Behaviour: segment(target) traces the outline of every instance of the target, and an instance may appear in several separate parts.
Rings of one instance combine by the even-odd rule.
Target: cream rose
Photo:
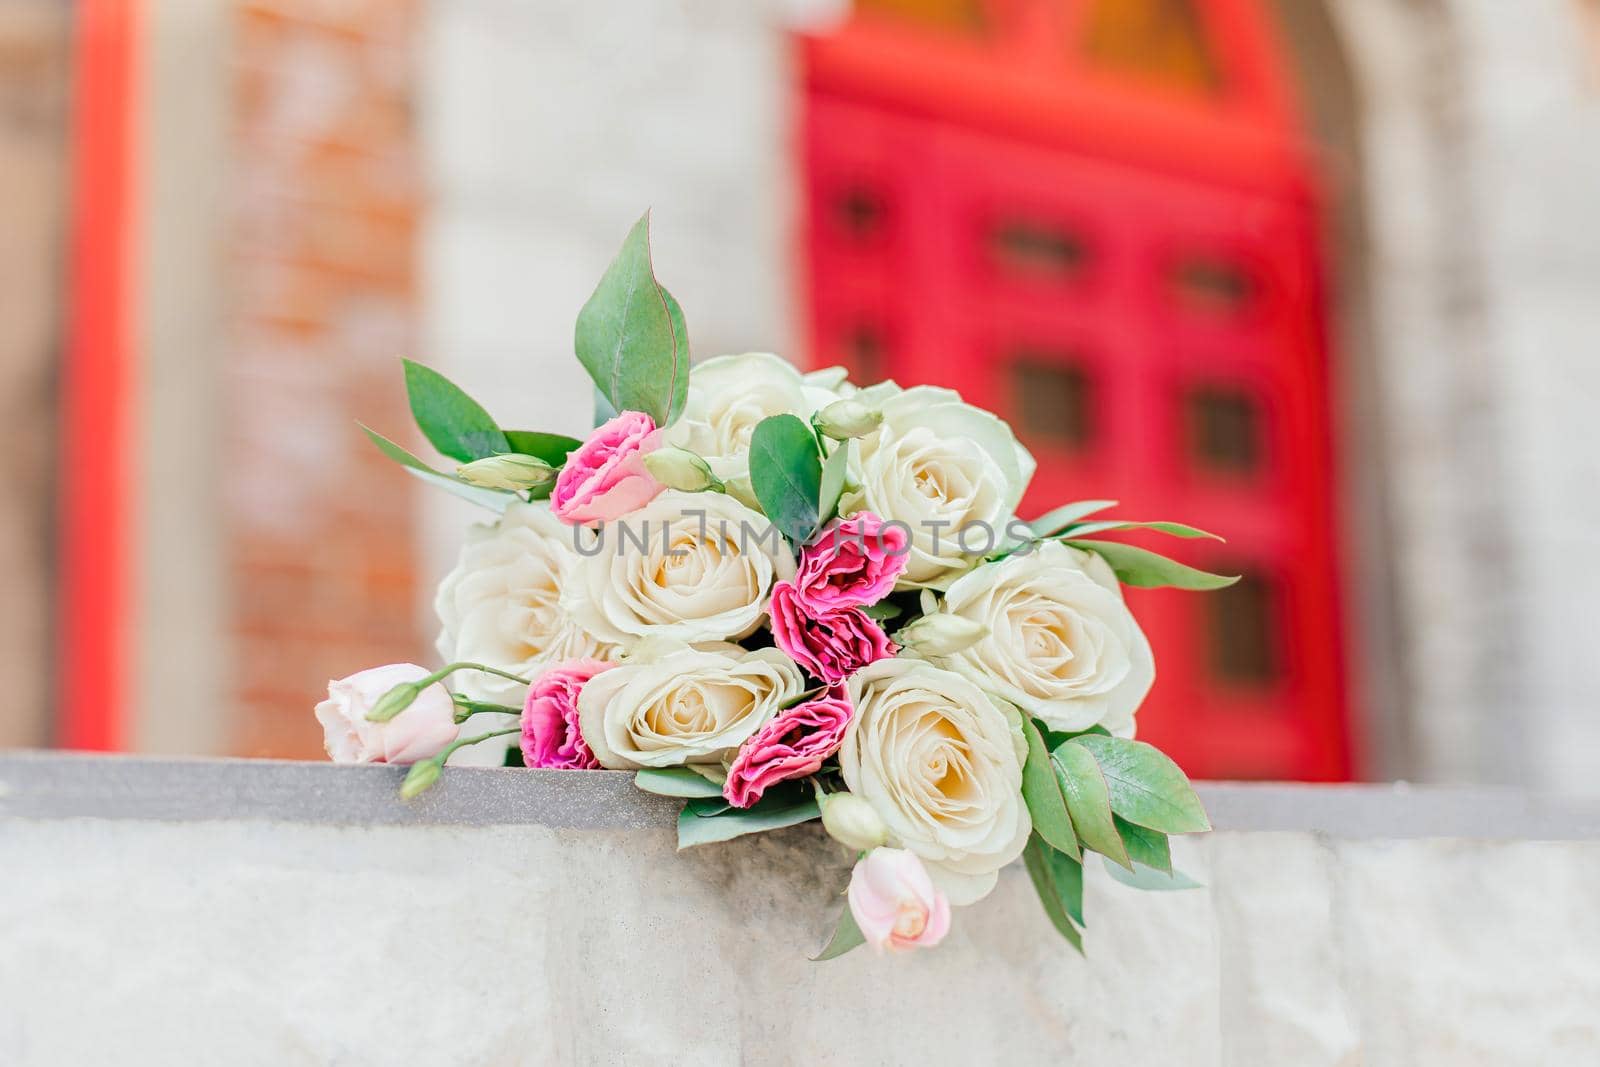
[[[607,641],[626,646],[644,637],[670,638],[689,643],[737,639],[752,633],[764,618],[772,584],[793,577],[796,564],[789,546],[763,516],[724,494],[668,491],[618,522],[605,525],[593,555],[584,559],[563,595],[563,603],[583,627]]]
[[[740,745],[776,715],[782,706],[805,691],[805,678],[794,662],[774,647],[747,652],[733,646],[691,648],[675,642],[651,641],[633,657],[587,682],[578,699],[579,723],[583,737],[603,767],[616,769],[726,763],[736,754]]]
[[[892,659],[876,662],[853,675],[848,686],[857,713],[838,757],[849,791],[872,805],[889,829],[890,844],[917,854],[953,904],[968,904],[982,898],[994,887],[999,869],[1022,853],[1032,825],[1020,791],[1027,746],[1014,711],[1009,715],[967,679],[919,660]]]
[[[844,499],[844,511],[869,510],[886,520],[905,524],[911,536],[908,563],[898,588],[941,587],[970,566],[973,558],[999,544],[1036,466],[1032,456],[1019,445],[1008,426],[994,415],[962,402],[957,392],[926,386],[902,390],[890,381],[858,392],[856,400],[881,409],[884,418],[879,432],[860,440],[850,460],[853,479],[861,487]]]
[[[588,532],[561,524],[550,512],[547,504],[512,503],[497,524],[472,527],[455,568],[440,582],[434,606],[442,627],[436,646],[446,662],[464,661],[488,664],[530,678],[551,663],[573,659],[612,659],[618,649],[585,630],[560,604],[561,589],[568,584],[581,560],[574,547],[574,538],[589,538]],[[517,707],[523,702],[526,686],[477,671],[460,671],[451,679],[458,692],[475,699]],[[498,740],[458,750],[451,764],[499,765],[510,742]],[[474,717],[473,726],[484,731],[516,724],[514,716],[485,715]]]
[[[665,432],[665,443],[695,452],[706,459],[717,476],[725,480],[747,476],[750,437],[756,425],[768,416],[790,412],[807,421],[815,411],[837,399],[845,374],[839,367],[805,374],[784,359],[766,352],[714,357],[691,368],[687,402],[683,416]]]
[[[1034,549],[976,569],[951,584],[940,611],[983,625],[988,633],[974,645],[935,661],[1060,730],[1076,731],[1099,725],[1122,737],[1134,734],[1134,714],[1154,682],[1154,660],[1148,641],[1125,604],[1120,584],[1101,556],[1056,542],[1047,542]]]

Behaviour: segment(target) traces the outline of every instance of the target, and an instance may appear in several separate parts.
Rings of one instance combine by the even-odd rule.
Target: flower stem
[[[502,669],[479,663],[461,661],[448,664],[416,683],[421,688],[440,682],[451,674],[461,670],[476,670],[527,685],[532,684],[531,680]]]
[[[461,748],[470,746],[496,737],[519,733],[522,728],[518,726],[489,732],[470,738],[457,740],[448,746],[432,759],[442,766],[454,752]]]

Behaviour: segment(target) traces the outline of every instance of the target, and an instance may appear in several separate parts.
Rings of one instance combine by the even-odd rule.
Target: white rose
[[[861,488],[846,498],[844,512],[865,510],[906,525],[910,536],[909,562],[898,587],[942,586],[1001,541],[1035,469],[1035,462],[1000,418],[963,402],[955,391],[924,386],[903,390],[890,381],[861,391],[855,399],[881,409],[884,419],[878,433],[860,440],[850,460],[852,478]]]
[[[1121,588],[1109,565],[1099,555],[1052,541],[968,573],[951,585],[940,611],[984,625],[988,634],[968,648],[937,660],[992,694],[1020,707],[1058,730],[1077,731],[1100,725],[1121,736],[1133,736],[1134,714],[1154,682],[1154,661],[1148,641],[1125,604]]]
[[[972,903],[986,895],[995,884],[998,870],[1022,853],[1032,826],[1020,789],[1026,748],[1019,719],[1005,713],[967,679],[920,660],[881,660],[857,672],[848,683],[856,713],[839,754],[840,767],[851,793],[872,804],[887,825],[891,844],[917,854],[954,905]]]
[[[619,769],[725,763],[735,755],[740,745],[806,689],[805,678],[797,665],[775,647],[746,652],[735,646],[693,649],[681,644],[653,641],[641,648],[638,656],[592,678],[581,690],[578,702],[580,729],[588,745],[604,768]]]
[[[574,548],[574,537],[589,537],[588,532],[558,522],[545,504],[512,503],[497,524],[473,526],[455,567],[440,583],[434,605],[443,628],[436,644],[445,662],[478,662],[530,678],[552,663],[579,658],[614,659],[618,649],[582,628],[560,604],[561,589],[570,582],[581,559]],[[479,671],[460,671],[451,680],[457,691],[474,699],[513,706],[523,703],[526,686]],[[451,759],[452,764],[499,765],[512,740],[497,740],[459,750]],[[471,720],[475,733],[515,725],[515,717],[485,714]]]
[[[756,425],[767,417],[788,412],[808,421],[815,411],[838,398],[844,375],[840,367],[804,374],[784,359],[766,352],[714,357],[692,367],[684,415],[665,432],[664,443],[693,451],[706,459],[717,476],[725,480],[748,475],[749,439]]]
[[[606,641],[627,646],[644,637],[672,638],[689,644],[741,638],[754,631],[764,618],[772,584],[794,577],[796,563],[789,545],[764,517],[726,494],[667,491],[620,521],[604,525],[596,554],[583,559],[562,600],[580,624]]]

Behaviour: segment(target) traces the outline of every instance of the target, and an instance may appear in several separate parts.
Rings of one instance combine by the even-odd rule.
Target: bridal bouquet
[[[575,353],[596,384],[597,428],[584,439],[501,428],[482,407],[432,369],[405,363],[411,409],[425,438],[459,467],[443,473],[370,430],[374,443],[417,476],[492,509],[497,518],[476,528],[437,596],[443,668],[390,664],[335,681],[316,710],[334,761],[410,763],[400,794],[409,800],[434,785],[446,762],[634,772],[638,788],[683,799],[679,847],[698,846],[820,818],[827,833],[858,855],[837,929],[819,959],[868,943],[878,950],[933,946],[948,932],[952,908],[983,899],[1006,864],[1022,857],[1050,923],[1081,950],[1083,853],[1093,851],[1135,885],[1174,888],[1190,884],[1172,869],[1168,836],[1210,828],[1184,773],[1157,749],[1133,739],[1136,712],[1155,676],[1150,646],[1124,603],[1120,585],[1215,589],[1230,582],[1104,535],[1139,528],[1185,538],[1211,536],[1184,524],[1101,519],[1112,501],[1071,502],[1027,523],[1015,514],[1036,464],[1003,421],[942,388],[852,384],[841,369],[803,373],[771,354],[720,356],[691,367],[683,311],[652,273],[646,217],[637,224],[576,321]]]

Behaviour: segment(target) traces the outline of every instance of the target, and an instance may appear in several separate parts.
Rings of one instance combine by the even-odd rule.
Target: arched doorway
[[[865,0],[837,32],[802,39],[805,233],[811,358],[850,365],[860,377],[947,383],[1010,420],[1041,461],[1025,515],[1061,500],[1116,495],[1130,518],[1186,517],[1228,534],[1227,546],[1180,545],[1192,562],[1246,575],[1236,588],[1204,598],[1162,591],[1131,594],[1162,668],[1140,729],[1198,776],[1338,780],[1353,775],[1334,526],[1333,434],[1321,264],[1320,187],[1272,27],[1259,0]]]

